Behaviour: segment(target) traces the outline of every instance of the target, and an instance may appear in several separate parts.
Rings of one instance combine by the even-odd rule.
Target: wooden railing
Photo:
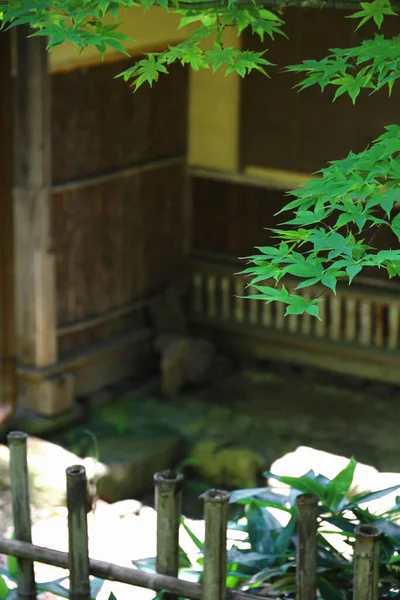
[[[314,298],[322,293],[325,298],[320,304],[321,321],[308,314],[284,316],[286,306],[277,302],[269,304],[242,297],[256,292],[252,287],[247,287],[247,279],[237,274],[244,266],[228,262],[224,263],[195,258],[192,262],[192,286],[191,307],[193,315],[206,319],[239,324],[327,341],[337,344],[349,344],[363,348],[373,348],[388,352],[398,350],[400,343],[400,290],[374,287],[370,283],[366,285],[354,284],[350,286],[340,285],[335,296],[326,288],[317,285],[298,291],[305,298]],[[300,280],[294,278],[287,278],[284,282],[288,290],[293,290]]]

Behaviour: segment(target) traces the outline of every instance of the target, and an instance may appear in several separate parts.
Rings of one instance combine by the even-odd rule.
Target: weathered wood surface
[[[57,274],[58,323],[63,324],[99,314],[145,296],[171,281],[179,274],[183,257],[182,238],[183,216],[183,166],[176,166],[156,172],[149,172],[106,185],[90,187],[86,190],[56,195],[53,200],[53,227]]]
[[[14,130],[14,219],[16,288],[15,292],[17,356],[19,361],[26,364],[41,366],[54,362],[57,358],[55,285],[54,256],[52,250],[50,211],[51,180],[49,102],[49,82],[47,64],[46,39],[38,37],[27,39],[28,29],[19,27],[15,33],[15,67],[13,116]]]
[[[349,374],[356,374],[366,378],[400,383],[400,375],[398,367],[400,357],[399,334],[399,316],[400,306],[398,289],[378,289],[370,279],[369,284],[339,285],[336,296],[326,292],[325,301],[320,304],[321,320],[311,319],[309,315],[294,315],[284,318],[284,306],[280,303],[265,305],[261,302],[238,297],[243,296],[245,279],[236,274],[240,269],[238,262],[217,255],[199,253],[192,256],[192,293],[191,297],[192,321],[196,334],[208,336],[222,349],[247,358],[285,360]],[[316,296],[323,290],[322,286],[314,286],[299,293]],[[285,284],[289,290],[296,286],[295,278],[285,278]],[[212,300],[213,311],[208,309]]]
[[[397,122],[400,97],[400,89],[394,89],[390,98],[387,94],[370,94],[363,89],[354,107],[349,97],[343,96],[332,102],[334,89],[326,89],[322,94],[319,86],[313,86],[299,93],[292,87],[303,78],[299,75],[283,72],[285,66],[299,63],[306,59],[320,59],[328,55],[331,48],[344,48],[360,44],[362,40],[375,36],[375,26],[371,23],[367,24],[356,33],[353,19],[344,18],[352,12],[329,8],[325,10],[286,8],[283,18],[285,22],[284,29],[289,39],[278,35],[268,53],[268,59],[278,66],[269,68],[270,80],[255,72],[241,80],[242,92],[240,135],[240,166],[257,166],[312,173],[325,166],[328,161],[345,157],[350,150],[360,151],[381,134],[385,125]],[[243,34],[243,46],[258,51],[265,49],[265,45],[245,30]],[[398,34],[398,25],[395,17],[390,17],[384,21],[382,33],[390,38]]]
[[[160,78],[160,85],[152,90],[143,88],[135,95],[123,81],[114,81],[113,76],[128,66],[126,60],[115,63],[51,75],[52,96],[53,182],[52,214],[53,240],[56,263],[57,318],[60,354],[66,357],[84,348],[143,325],[143,310],[129,310],[131,306],[182,276],[184,255],[187,250],[187,205],[185,199],[185,173],[187,94],[187,71],[175,66],[167,78]]]
[[[181,155],[186,152],[186,125],[188,72],[179,65],[172,65],[168,77],[161,77],[155,87],[143,86],[134,94],[129,86],[121,79],[114,79],[115,75],[132,65],[130,59],[66,72],[56,73],[51,76],[52,107],[51,111],[52,133],[52,160],[53,182],[57,183],[107,172],[163,157]]]
[[[276,214],[289,200],[283,190],[267,189],[263,186],[257,186],[252,183],[247,184],[242,180],[232,182],[206,176],[191,176],[192,196],[192,251],[217,253],[234,258],[253,255],[255,246],[276,245],[276,239],[267,228],[278,227],[283,220],[282,215]],[[379,231],[374,239],[374,246],[379,249],[395,248],[399,246],[397,238],[387,228]],[[393,284],[393,280],[389,281],[384,269],[366,268],[361,274],[383,283]]]
[[[2,32],[0,39],[0,133],[0,209],[1,213],[0,224],[0,404],[9,407],[15,403],[15,392],[14,327],[14,264],[12,175],[13,171],[12,158],[12,89],[11,66],[11,35],[7,32]]]

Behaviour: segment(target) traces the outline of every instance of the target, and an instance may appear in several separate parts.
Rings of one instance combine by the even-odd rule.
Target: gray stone
[[[273,463],[270,470],[274,474],[282,476],[287,476],[298,477],[303,475],[312,470],[316,473],[332,479],[342,470],[346,467],[349,462],[348,458],[310,448],[311,447],[300,446],[293,452],[287,454]],[[373,481],[377,478],[378,472],[374,467],[358,463],[355,472],[350,495],[354,495],[360,493],[372,490]],[[278,488],[286,488],[286,485],[276,480],[270,480],[270,486]]]
[[[117,437],[100,440],[100,457],[104,465],[104,473],[99,476],[97,483],[98,496],[108,502],[115,502],[126,499],[135,498],[150,491],[153,486],[153,473],[174,467],[183,456],[183,445],[181,439],[172,436],[145,438],[135,438],[131,436]]]
[[[161,356],[160,365],[162,384],[162,391],[168,398],[174,398],[187,383],[197,384],[207,380],[207,375],[212,366],[215,355],[213,347],[211,343],[205,340],[186,336],[164,335],[160,335],[155,342],[155,347]]]
[[[66,468],[75,464],[80,464],[86,467],[87,475],[90,480],[95,477],[95,468],[89,459],[83,459],[53,443],[34,437],[29,437],[27,443],[28,472],[30,487],[30,498],[32,505],[38,508],[66,506]],[[0,444],[0,490],[7,491],[10,487],[9,462],[10,458],[9,447]]]

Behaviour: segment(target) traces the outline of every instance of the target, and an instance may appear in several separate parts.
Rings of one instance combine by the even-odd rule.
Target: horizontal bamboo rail
[[[202,588],[200,584],[184,581],[170,576],[150,573],[97,560],[89,559],[89,571],[91,575],[106,580],[119,582],[156,591],[157,592],[164,590],[172,594],[189,598],[193,600],[202,600]],[[0,553],[65,569],[69,569],[69,558],[68,553],[62,552],[15,540],[0,538]],[[226,596],[227,600],[259,600],[260,596],[229,590]],[[264,600],[272,600],[264,596]]]

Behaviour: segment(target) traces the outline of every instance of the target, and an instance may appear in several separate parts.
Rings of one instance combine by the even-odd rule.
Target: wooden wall
[[[320,59],[328,54],[330,48],[352,46],[373,35],[373,28],[364,28],[354,34],[355,21],[344,17],[351,13],[335,9],[313,10],[286,9],[283,15],[288,40],[279,35],[272,43],[262,43],[245,30],[241,46],[259,51],[269,47],[267,58],[278,66],[270,69],[271,79],[255,72],[242,79],[239,127],[239,164],[242,171],[251,166],[299,173],[310,174],[325,166],[328,161],[345,157],[350,150],[360,151],[383,132],[383,126],[400,121],[400,86],[395,86],[390,99],[386,90],[372,96],[366,91],[362,92],[354,107],[347,95],[332,103],[334,89],[321,93],[319,87],[313,87],[299,93],[292,89],[301,77],[281,71],[283,67],[310,58]],[[246,175],[240,175],[242,183],[235,182],[235,176],[217,179],[211,172],[208,179],[205,173],[192,179],[193,193],[193,251],[206,251],[238,257],[253,254],[254,247],[274,243],[266,227],[275,227],[284,220],[283,216],[274,216],[288,200],[284,192],[270,188],[265,184],[253,185],[251,181],[246,185]],[[398,240],[385,229],[373,241],[378,248],[398,247]],[[386,37],[398,34],[398,24],[395,18],[387,19],[384,30]],[[384,278],[383,272],[373,269],[366,275]]]
[[[195,252],[206,252],[228,254],[234,257],[243,256],[253,253],[254,245],[266,245],[272,242],[270,234],[263,226],[273,227],[277,220],[274,215],[282,205],[284,196],[283,192],[267,190],[265,188],[203,178],[193,177],[192,182],[193,214],[194,212],[192,245]]]
[[[385,125],[398,122],[400,101],[400,86],[395,85],[390,99],[385,89],[371,96],[367,90],[362,91],[354,107],[348,96],[341,97],[332,103],[335,88],[331,85],[322,94],[318,85],[298,93],[292,87],[303,78],[295,74],[284,73],[282,69],[288,65],[297,64],[306,59],[320,59],[326,56],[331,48],[344,48],[360,44],[363,38],[373,37],[375,31],[373,27],[365,26],[355,33],[355,20],[346,18],[347,11],[331,9],[317,10],[299,10],[294,8],[284,11],[285,29],[289,39],[278,36],[269,46],[268,59],[278,66],[270,69],[271,80],[255,72],[242,80],[241,101],[240,156],[241,166],[252,165],[311,173],[325,166],[328,161],[345,157],[350,150],[360,151],[381,134]],[[243,46],[259,51],[266,48],[257,38],[245,32],[243,36]],[[398,25],[395,16],[385,20],[383,32],[387,37],[398,35]]]
[[[12,404],[15,394],[15,365],[14,292],[13,204],[12,191],[13,181],[12,142],[13,137],[12,126],[12,90],[10,33],[1,31],[0,38],[0,133],[0,264],[0,404]]]
[[[184,199],[187,97],[187,72],[181,67],[173,67],[169,76],[164,77],[151,89],[146,85],[134,94],[127,84],[113,77],[128,65],[123,62],[52,74],[53,214],[53,239],[56,262],[58,324],[61,330],[71,324],[107,314],[147,296],[180,275],[183,260],[185,217]],[[82,333],[63,336],[61,348],[62,353],[135,325],[135,319],[128,314],[102,326],[88,329]]]
[[[283,191],[269,189],[264,186],[260,186],[223,181],[204,177],[192,177],[193,227],[192,248],[195,253],[209,253],[222,255],[220,259],[244,257],[255,254],[255,246],[275,245],[276,240],[267,228],[277,228],[285,219],[285,215],[276,214],[289,199]],[[374,247],[381,249],[394,248],[398,247],[398,239],[385,227],[378,232],[373,241]],[[362,275],[386,280],[387,276],[383,270],[372,268],[363,270]]]

